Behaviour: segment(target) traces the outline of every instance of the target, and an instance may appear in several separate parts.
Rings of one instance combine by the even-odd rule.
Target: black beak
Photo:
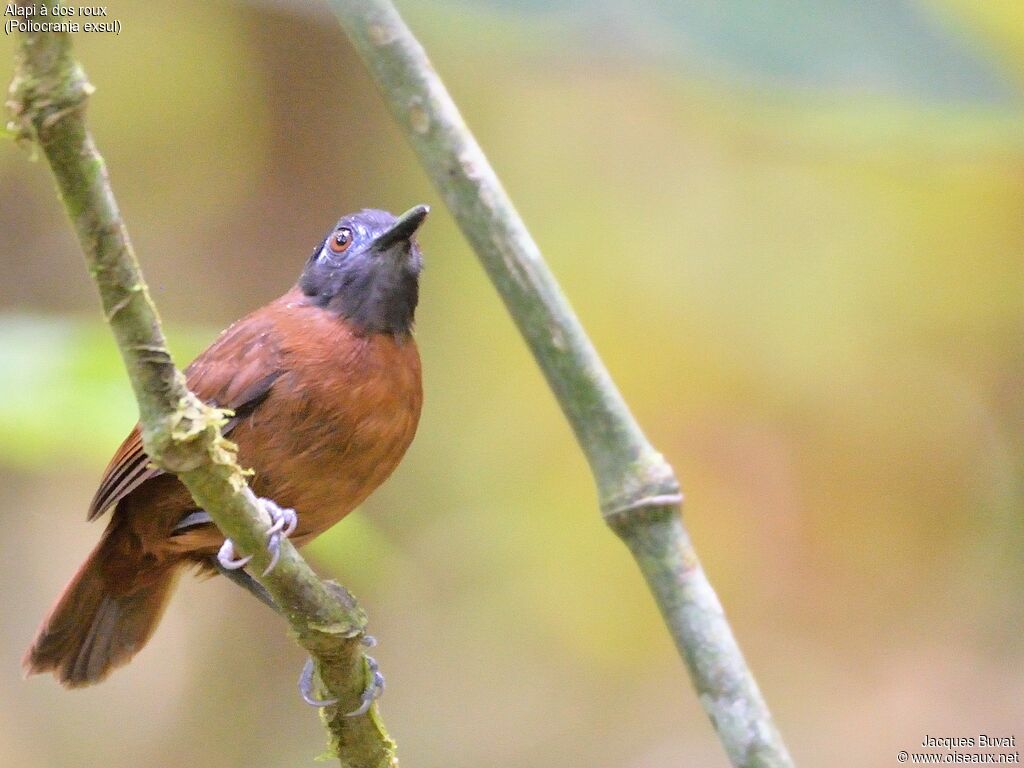
[[[427,205],[418,205],[401,215],[391,228],[375,239],[373,247],[376,251],[385,252],[398,243],[407,241],[415,234],[426,218],[430,210]]]

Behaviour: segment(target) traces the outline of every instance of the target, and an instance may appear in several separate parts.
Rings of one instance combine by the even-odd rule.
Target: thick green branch
[[[155,464],[176,474],[240,552],[253,554],[252,570],[283,611],[299,644],[315,657],[325,688],[342,703],[325,711],[325,721],[331,733],[331,743],[343,766],[374,768],[396,765],[394,746],[373,709],[367,717],[345,718],[342,713],[356,708],[367,680],[360,639],[366,619],[347,593],[334,591],[320,581],[290,543],[283,541],[279,563],[267,577],[260,576],[269,559],[265,544],[270,518],[247,484],[235,458],[234,446],[220,435],[223,413],[206,405],[190,392],[167,350],[163,333],[111,189],[104,165],[84,122],[85,103],[93,89],[72,56],[70,36],[59,33],[27,33],[21,36],[17,65],[8,104],[13,117],[12,127],[19,139],[37,141],[50,167],[100,293],[104,312],[115,335],[138,402],[145,449]]]
[[[328,0],[378,85],[392,113],[489,274],[549,382],[591,465],[605,519],[630,547],[654,595],[708,713],[734,766],[790,766],[791,761],[681,523],[679,486],[671,468],[644,436],[544,261],[536,245],[423,50],[388,0]]]

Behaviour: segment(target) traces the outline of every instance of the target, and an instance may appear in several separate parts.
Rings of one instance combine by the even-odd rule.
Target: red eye
[[[350,246],[353,240],[353,235],[351,230],[347,228],[341,228],[332,235],[329,240],[329,247],[331,251],[337,254],[345,252]]]

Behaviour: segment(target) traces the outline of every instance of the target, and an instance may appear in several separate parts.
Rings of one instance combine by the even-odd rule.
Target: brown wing
[[[274,338],[274,327],[271,319],[259,311],[227,328],[215,342],[195,359],[185,372],[190,389],[207,403],[232,410],[235,414],[223,428],[225,434],[260,403],[282,372],[279,353]],[[153,467],[143,449],[140,431],[137,424],[112,458],[89,507],[88,520],[93,520],[148,480],[163,474],[162,470]]]

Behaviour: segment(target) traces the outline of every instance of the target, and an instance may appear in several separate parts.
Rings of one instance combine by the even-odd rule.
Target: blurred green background
[[[404,2],[400,5],[457,100],[642,424],[682,476],[693,538],[799,765],[883,766],[927,735],[1024,734],[1024,519],[1024,6],[1016,0],[632,2]],[[318,570],[349,585],[368,610],[389,686],[381,707],[407,766],[723,766],[727,764],[628,552],[600,522],[587,469],[554,402],[494,292],[395,128],[332,17],[316,3],[114,2],[121,36],[78,35],[77,50],[97,88],[89,117],[181,365],[231,321],[287,289],[316,241],[341,213],[370,205],[398,211],[423,201],[436,209],[420,239],[428,260],[417,330],[425,367],[426,408],[417,439],[397,474],[359,511],[307,549]],[[19,659],[49,605],[102,531],[83,515],[107,459],[136,416],[124,374],[46,167],[9,141],[0,141],[0,457],[5,547],[0,562],[0,766],[311,766],[324,740],[319,722],[294,691],[303,656],[269,612],[226,582],[184,580],[155,638],[131,665],[97,688],[66,693],[49,678],[21,681]],[[0,71],[9,72],[15,38],[0,38]]]

